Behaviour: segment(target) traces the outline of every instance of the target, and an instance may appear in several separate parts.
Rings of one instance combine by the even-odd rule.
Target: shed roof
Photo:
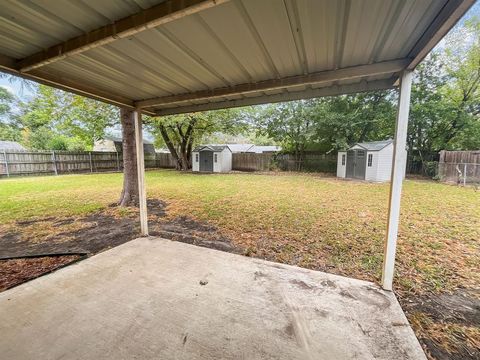
[[[0,141],[0,150],[4,151],[7,150],[22,150],[20,151],[26,150],[22,145],[17,142],[13,141]]]
[[[69,1],[44,0],[33,2],[2,1],[0,28],[0,70],[128,108],[142,107],[144,113],[161,115],[290,100],[394,87],[400,72],[405,69],[413,69],[472,5],[475,0],[303,0],[272,0],[268,1],[248,0],[96,0]]]
[[[357,146],[359,146],[363,148],[368,151],[377,151],[381,150],[387,146],[394,143],[392,139],[387,139],[389,140],[386,140],[370,142],[357,143],[352,146],[352,147]]]
[[[194,152],[207,151],[220,152],[224,150],[226,148],[230,150],[231,152],[231,149],[226,145],[200,145],[202,146],[198,146],[193,150]]]

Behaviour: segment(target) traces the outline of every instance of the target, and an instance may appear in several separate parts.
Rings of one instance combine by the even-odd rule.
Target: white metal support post
[[[394,144],[394,148],[389,200],[388,217],[382,277],[382,287],[386,290],[392,291],[397,240],[400,216],[400,208],[402,187],[406,166],[407,155],[406,146],[410,100],[411,87],[413,71],[404,71],[401,76],[397,114]]]
[[[136,150],[137,156],[137,169],[138,177],[139,197],[140,220],[141,228],[141,236],[148,236],[147,204],[146,201],[145,175],[144,156],[143,138],[142,129],[142,122],[141,113],[138,109],[134,111],[135,129]]]

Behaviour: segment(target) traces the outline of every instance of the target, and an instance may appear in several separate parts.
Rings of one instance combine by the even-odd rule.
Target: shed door
[[[351,150],[349,150],[348,152],[347,150],[346,169],[346,177],[349,178],[353,178],[354,176],[355,156],[355,151]]]
[[[355,160],[354,177],[358,179],[365,179],[366,165],[366,151],[362,150],[356,150],[355,153]]]
[[[213,152],[211,151],[201,151],[199,154],[200,159],[199,170],[203,172],[213,172]]]
[[[347,178],[365,179],[366,165],[366,151],[362,150],[349,150],[347,152],[346,175]]]

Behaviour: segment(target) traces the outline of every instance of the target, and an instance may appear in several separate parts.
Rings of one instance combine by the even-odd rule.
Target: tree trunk
[[[176,165],[176,170],[181,170],[180,165],[180,160],[175,147],[173,143],[169,137],[168,133],[166,129],[163,125],[160,124],[159,127],[162,137],[167,147],[175,161]]]
[[[183,132],[181,123],[175,126],[171,126],[168,128],[170,131],[170,136],[165,125],[159,124],[159,129],[165,143],[176,163],[176,170],[188,171],[191,167],[191,155],[193,139],[193,133],[196,122],[196,118],[191,118],[185,133]]]
[[[135,130],[134,117],[134,112],[133,110],[121,108],[120,112],[122,128],[122,134],[123,164],[124,168],[123,185],[123,189],[118,203],[121,206],[138,206],[139,200],[138,179],[136,157]]]

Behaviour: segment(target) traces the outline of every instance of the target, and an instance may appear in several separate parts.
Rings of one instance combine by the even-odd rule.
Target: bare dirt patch
[[[94,254],[122,244],[139,236],[138,209],[130,208],[119,208],[113,205],[108,208],[85,216],[77,217],[55,218],[49,217],[17,222],[4,231],[0,238],[2,245],[0,252],[0,259],[15,257],[68,254]],[[236,251],[229,239],[219,234],[215,226],[184,216],[170,218],[166,216],[166,203],[159,200],[149,200],[148,205],[150,234],[177,241],[228,251]]]
[[[3,228],[0,237],[0,274],[1,278],[0,287],[1,291],[52,271],[73,261],[82,256],[89,256],[122,244],[139,236],[138,210],[133,208],[121,208],[113,205],[105,209],[90,214],[86,216],[57,218],[51,217],[31,219],[27,221],[18,221],[7,228]],[[219,233],[216,227],[204,222],[200,222],[186,216],[168,217],[166,213],[167,204],[159,200],[149,200],[148,205],[150,234],[168,239],[231,252],[238,252],[229,239]]]
[[[447,360],[480,359],[480,291],[459,289],[452,293],[426,294],[419,296],[410,296],[400,299],[401,304],[420,341],[423,345],[428,357],[432,359]]]

